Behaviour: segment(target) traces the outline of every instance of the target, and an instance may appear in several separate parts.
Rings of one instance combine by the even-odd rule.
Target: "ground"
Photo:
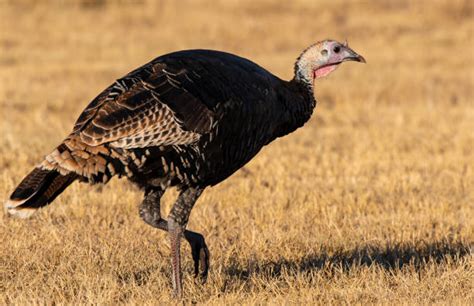
[[[324,38],[348,39],[350,46],[365,57],[368,64],[344,63],[335,73],[315,85],[318,104],[313,118],[300,130],[267,146],[256,158],[225,182],[204,192],[192,213],[189,228],[205,234],[212,256],[210,276],[205,286],[194,282],[188,245],[184,245],[185,302],[217,304],[310,304],[341,303],[473,304],[474,186],[474,14],[473,1],[314,1],[50,1],[48,5],[29,0],[13,1],[0,1],[0,199],[6,199],[24,175],[63,139],[86,104],[117,78],[161,54],[180,49],[205,48],[224,50],[249,58],[286,80],[292,77],[294,60],[307,45]],[[165,233],[153,229],[140,220],[137,207],[143,196],[125,180],[115,180],[103,187],[75,183],[52,204],[29,220],[0,218],[0,304],[47,303],[154,304],[171,300],[169,247]],[[167,212],[177,192],[166,193],[163,211]]]

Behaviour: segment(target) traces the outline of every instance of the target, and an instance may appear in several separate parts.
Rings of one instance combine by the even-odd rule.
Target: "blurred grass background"
[[[190,275],[191,265],[188,247],[184,247],[187,301],[213,304],[372,303],[473,303],[474,181],[474,9],[472,0],[436,1],[246,1],[0,1],[0,170],[0,198],[5,199],[23,176],[70,131],[76,118],[91,99],[117,78],[161,54],[181,49],[204,48],[223,50],[249,58],[284,79],[291,79],[295,59],[306,46],[324,38],[348,39],[350,46],[367,59],[367,65],[346,64],[315,86],[318,105],[311,121],[303,128],[265,148],[255,159],[224,183],[206,191],[193,211],[189,227],[205,234],[212,254],[212,270],[207,285],[194,284]],[[146,226],[137,215],[140,192],[123,180],[115,180],[104,187],[75,184],[32,220],[22,221],[2,218],[0,225],[0,304],[46,303],[154,303],[170,301],[168,246],[166,235]],[[164,213],[169,208],[176,193],[166,194]]]

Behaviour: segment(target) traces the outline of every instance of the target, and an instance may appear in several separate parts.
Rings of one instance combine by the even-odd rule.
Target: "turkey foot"
[[[185,238],[189,243],[192,250],[192,256],[194,263],[194,276],[198,277],[201,268],[201,272],[200,276],[202,283],[205,283],[207,278],[209,267],[210,254],[204,238],[201,234],[187,230],[183,233]]]

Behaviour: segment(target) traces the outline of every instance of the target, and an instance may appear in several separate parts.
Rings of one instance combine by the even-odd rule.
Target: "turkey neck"
[[[306,123],[310,119],[317,102],[314,97],[312,84],[294,78],[294,79],[286,83],[280,97],[285,112],[282,118],[282,123],[277,132],[277,138],[292,132]]]

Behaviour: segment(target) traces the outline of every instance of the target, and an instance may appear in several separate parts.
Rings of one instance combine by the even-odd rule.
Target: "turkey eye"
[[[340,51],[340,47],[339,46],[335,46],[337,47],[333,47],[335,48],[333,49],[335,53],[339,53]]]
[[[321,52],[321,55],[326,56],[328,53],[329,52],[325,49],[324,48]]]

